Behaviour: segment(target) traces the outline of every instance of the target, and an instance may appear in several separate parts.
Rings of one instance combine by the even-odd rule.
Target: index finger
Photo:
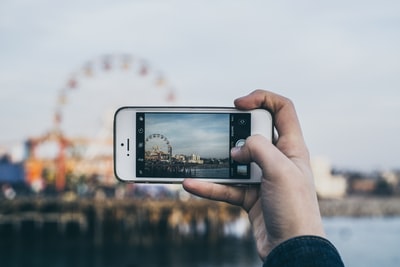
[[[243,207],[247,212],[256,200],[258,196],[258,188],[254,187],[238,187],[227,185],[201,181],[194,179],[186,178],[182,184],[185,190],[191,193],[204,198],[218,201],[222,201],[231,204]]]
[[[290,99],[268,91],[260,90],[256,90],[246,96],[236,99],[234,103],[237,108],[247,110],[258,108],[263,108],[269,110],[272,114],[274,119],[274,123],[278,133],[279,137],[278,141],[276,145],[287,157],[292,158],[297,157],[308,158],[308,150],[305,143],[300,125],[294,105]]]

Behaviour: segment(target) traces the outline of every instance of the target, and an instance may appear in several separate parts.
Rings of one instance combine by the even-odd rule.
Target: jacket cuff
[[[273,249],[267,257],[263,267],[301,267],[305,266],[310,267],[344,267],[343,261],[334,245],[326,239],[318,236],[298,236],[285,241]]]

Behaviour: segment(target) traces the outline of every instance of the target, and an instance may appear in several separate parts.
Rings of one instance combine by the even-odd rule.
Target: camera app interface
[[[233,146],[240,145],[250,135],[251,113],[136,113],[136,149],[137,153],[136,164],[136,177],[159,177],[182,178],[227,178],[250,179],[250,164],[241,164],[232,160],[230,156],[230,150]]]

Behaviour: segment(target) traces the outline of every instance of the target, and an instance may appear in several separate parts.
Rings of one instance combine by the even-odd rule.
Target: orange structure
[[[27,182],[31,185],[37,181],[43,179],[44,161],[38,158],[37,153],[37,147],[41,144],[52,141],[56,142],[58,146],[58,150],[57,155],[55,159],[53,159],[56,172],[56,178],[55,185],[57,190],[60,191],[64,190],[66,182],[66,148],[70,143],[62,134],[58,133],[50,133],[37,138],[33,138],[29,139],[27,143],[28,149],[28,157],[25,164],[26,178]]]

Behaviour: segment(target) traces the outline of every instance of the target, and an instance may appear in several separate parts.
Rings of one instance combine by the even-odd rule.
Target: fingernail
[[[241,147],[238,147],[236,146],[232,148],[231,151],[231,155],[233,155],[239,153],[241,149]]]

